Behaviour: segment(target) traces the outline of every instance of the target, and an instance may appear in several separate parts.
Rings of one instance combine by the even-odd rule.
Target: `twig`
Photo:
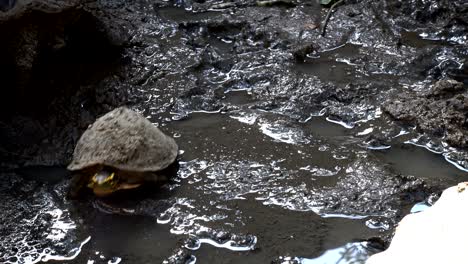
[[[322,29],[321,36],[324,36],[325,34],[326,28],[332,12],[334,8],[343,2],[344,2],[344,0],[340,0],[336,2],[330,7],[330,8],[324,21],[322,24],[323,24]]]

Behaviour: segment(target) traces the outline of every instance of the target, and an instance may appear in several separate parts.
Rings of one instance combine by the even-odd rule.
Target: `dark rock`
[[[464,90],[463,84],[454,80],[442,80],[438,81],[433,85],[429,91],[428,97],[442,97],[444,96],[453,97],[454,94],[460,92]]]
[[[107,85],[95,85],[110,74],[117,71],[121,63],[121,51],[125,41],[125,35],[112,24],[111,15],[92,1],[81,0],[65,1],[43,0],[21,0],[12,8],[0,15],[0,33],[3,37],[0,43],[0,78],[2,85],[0,92],[0,132],[3,136],[1,140],[0,155],[5,158],[2,163],[12,154],[18,164],[27,161],[46,165],[66,163],[79,133],[99,114],[108,110],[109,106],[118,106],[126,100],[123,91],[109,93]]]
[[[14,7],[17,1],[15,0],[0,0],[0,11],[3,11],[4,12],[9,10]]]

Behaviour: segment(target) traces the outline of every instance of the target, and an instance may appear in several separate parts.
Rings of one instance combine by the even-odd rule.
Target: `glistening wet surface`
[[[369,150],[361,147],[352,132],[319,116],[304,123],[288,123],[266,118],[269,114],[256,113],[260,116],[253,122],[245,123],[228,114],[214,113],[194,113],[182,120],[172,122],[163,128],[166,132],[175,136],[181,150],[179,173],[172,183],[167,185],[156,195],[145,196],[129,201],[110,201],[70,202],[57,197],[49,202],[50,210],[63,210],[62,217],[51,218],[53,225],[48,231],[63,235],[57,240],[72,248],[79,247],[81,242],[86,242],[72,262],[81,263],[92,262],[159,263],[170,257],[173,250],[184,249],[187,261],[195,260],[200,263],[265,263],[273,260],[284,261],[298,261],[302,263],[334,263],[346,253],[350,255],[348,263],[354,260],[362,264],[368,254],[379,251],[375,248],[353,243],[377,236],[386,229],[385,225],[379,226],[380,216],[385,216],[385,210],[394,208],[371,208],[380,205],[371,203],[359,213],[359,208],[349,214],[320,203],[320,190],[326,186],[333,188],[341,178],[346,176],[359,166],[372,166],[400,174],[410,174],[422,178],[442,178],[452,183],[467,179],[466,174],[445,161],[442,156],[411,145],[400,145],[384,150]],[[39,217],[52,213],[43,209],[35,212]],[[51,176],[64,172],[52,167],[49,171]],[[32,172],[30,167],[19,172],[27,177]],[[372,177],[364,168],[362,177]],[[48,170],[36,168],[42,175]],[[5,244],[5,248],[14,250],[11,244]],[[29,253],[20,250],[24,257]],[[33,229],[23,232],[39,232]],[[46,197],[37,197],[40,201]]]
[[[76,201],[64,198],[69,179],[64,167],[27,167],[4,173],[0,187],[1,241],[0,263],[35,263],[48,260],[55,263],[364,263],[367,257],[382,249],[376,237],[388,238],[399,219],[413,208],[424,205],[430,195],[468,178],[463,161],[465,151],[451,148],[446,143],[421,134],[413,127],[396,123],[383,113],[381,106],[390,94],[412,89],[420,89],[433,80],[420,72],[414,61],[419,55],[416,49],[437,44],[444,50],[426,55],[441,60],[459,58],[462,49],[445,41],[421,39],[421,33],[404,33],[398,50],[392,39],[368,37],[366,28],[355,28],[352,32],[327,38],[315,37],[320,48],[307,54],[304,62],[295,62],[288,47],[296,38],[304,23],[313,23],[321,9],[313,9],[312,14],[302,12],[304,7],[240,8],[194,13],[189,6],[156,8],[152,6],[143,10],[146,22],[135,38],[146,46],[128,53],[141,65],[134,92],[145,99],[131,106],[177,140],[180,150],[178,173],[169,183],[161,187],[150,186],[106,199],[91,197]],[[335,15],[350,14],[343,6]],[[339,19],[329,22],[336,30]],[[304,32],[305,38],[317,32]]]

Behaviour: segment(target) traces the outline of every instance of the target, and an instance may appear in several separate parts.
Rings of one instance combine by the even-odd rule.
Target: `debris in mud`
[[[304,62],[307,56],[315,51],[315,53],[318,49],[315,44],[311,43],[306,43],[302,44],[299,44],[292,48],[292,53],[296,61],[300,63],[300,62]]]
[[[322,24],[322,27],[321,36],[324,36],[325,34],[327,25],[331,15],[335,10],[333,10],[345,1],[343,0],[336,1],[330,0],[324,0],[320,1],[321,6],[322,5],[331,5],[328,12],[326,17]]]
[[[183,264],[181,263],[188,264],[192,264],[196,263],[196,257],[192,255],[190,250],[185,248],[179,248],[174,250],[172,254],[166,259],[161,263],[166,264]]]
[[[385,111],[397,120],[410,124],[415,124],[420,131],[441,138],[451,145],[457,147],[468,147],[468,122],[466,112],[468,109],[468,92],[462,83],[448,79],[438,81],[429,87],[425,86],[425,88],[418,92],[412,92],[408,91],[399,95],[398,97],[389,99],[383,106]]]

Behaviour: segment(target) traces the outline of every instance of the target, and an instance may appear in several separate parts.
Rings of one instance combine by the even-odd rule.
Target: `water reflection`
[[[343,246],[325,251],[322,255],[316,258],[309,258],[297,257],[293,260],[301,264],[364,264],[369,257],[371,255],[380,251],[372,247],[370,242],[357,242],[355,243],[348,243]],[[292,263],[286,261],[282,263]]]

